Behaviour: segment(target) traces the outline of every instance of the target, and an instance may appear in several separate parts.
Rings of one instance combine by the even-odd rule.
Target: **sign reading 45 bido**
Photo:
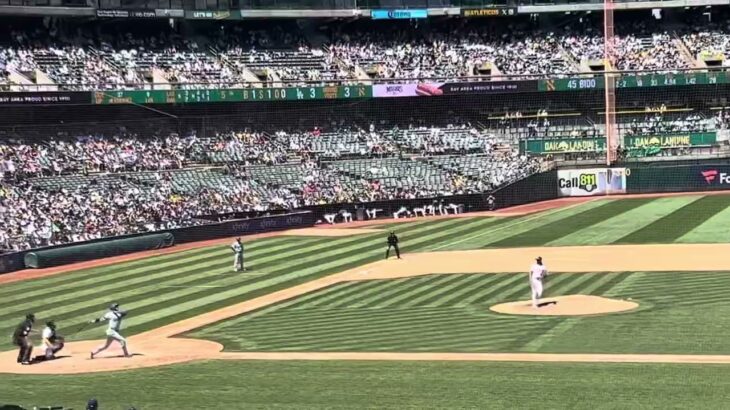
[[[626,168],[601,168],[599,169],[571,169],[558,171],[558,188],[559,196],[587,196],[626,193],[626,177],[630,174],[630,170]]]

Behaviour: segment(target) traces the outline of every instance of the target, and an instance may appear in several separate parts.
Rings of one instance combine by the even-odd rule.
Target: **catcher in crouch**
[[[53,321],[48,321],[42,332],[42,338],[45,349],[44,356],[40,356],[35,359],[50,360],[55,359],[55,354],[59,352],[64,346],[64,338],[57,333],[57,327]]]
[[[107,338],[105,344],[94,351],[90,353],[90,358],[94,359],[96,355],[105,350],[110,346],[113,341],[117,341],[121,346],[125,357],[132,357],[127,350],[127,344],[126,340],[122,335],[118,333],[121,327],[122,318],[126,316],[127,312],[119,308],[119,304],[113,303],[105,314],[99,318],[92,320],[91,323],[97,323],[103,321],[108,321],[109,323],[106,333]]]

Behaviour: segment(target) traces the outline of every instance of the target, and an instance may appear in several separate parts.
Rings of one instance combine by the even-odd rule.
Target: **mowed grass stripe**
[[[415,286],[419,286],[419,282],[426,278],[422,277],[415,281],[414,278],[406,278],[403,280],[394,281],[390,286],[386,286],[380,281],[370,283],[364,282],[359,284],[358,288],[363,292],[355,292],[345,295],[343,295],[321,307],[327,309],[335,309],[344,308],[355,301],[359,301],[363,306],[367,306],[366,301],[377,299],[386,298],[392,295]]]
[[[350,295],[345,301],[351,306],[357,305],[364,306],[362,302],[370,299],[371,298],[380,296],[383,292],[387,292],[391,289],[400,286],[409,280],[409,278],[399,278],[401,279],[385,280],[378,280],[372,281],[372,286],[364,287],[362,282],[358,283],[358,291]],[[333,308],[330,303],[326,308]]]
[[[730,203],[730,197],[723,195],[713,195],[703,197],[652,223],[619,239],[615,243],[635,244],[650,243],[665,243],[674,241],[701,224],[706,220],[727,207]]]
[[[730,242],[730,229],[727,228],[730,226],[730,206],[729,206],[707,219],[699,225],[677,239],[676,242],[685,243],[726,243]]]
[[[581,289],[580,293],[588,295],[597,294],[602,294],[602,292],[596,293],[599,289],[609,289],[622,280],[621,274],[612,272],[598,272],[591,282]]]
[[[318,305],[331,298],[338,297],[343,293],[347,293],[359,290],[359,284],[356,282],[343,282],[319,291],[312,292],[293,301],[287,306],[287,309],[300,309]]]
[[[370,308],[376,307],[381,308],[390,301],[399,296],[407,293],[413,290],[428,286],[432,283],[438,280],[440,275],[428,275],[426,276],[421,276],[409,279],[408,281],[402,283],[400,286],[389,289],[389,291],[381,293],[381,294],[361,302],[363,306]]]
[[[104,282],[100,285],[88,284],[80,287],[72,292],[65,291],[59,295],[49,295],[38,300],[33,298],[24,303],[15,303],[8,314],[30,309],[34,309],[38,311],[53,307],[65,302],[73,301],[98,300],[100,295],[109,295],[108,298],[121,297],[127,294],[143,293],[150,290],[152,295],[165,291],[159,285],[182,285],[189,283],[191,279],[202,279],[203,281],[195,284],[205,284],[204,279],[227,270],[220,265],[212,265],[206,257],[200,260],[191,260],[184,264],[185,268],[150,270],[148,274],[142,274],[132,279]],[[215,266],[220,268],[215,270],[210,269]],[[6,315],[0,315],[1,318]]]
[[[230,251],[227,246],[213,246],[177,252],[99,267],[75,271],[54,275],[48,277],[6,284],[0,287],[0,300],[18,294],[39,296],[51,290],[72,289],[79,283],[88,280],[98,280],[103,276],[113,277],[118,279],[132,273],[139,272],[152,266],[163,265],[174,265],[178,260],[195,259],[204,254],[211,255],[214,251],[222,255],[227,251],[230,255]],[[297,243],[292,239],[266,238],[247,243],[247,250],[254,252],[263,247],[287,247],[307,246],[311,240],[307,240]]]
[[[659,198],[655,199],[640,206],[609,218],[590,226],[573,232],[549,243],[550,246],[602,245],[611,243],[632,232],[642,228],[657,220],[703,197],[699,196],[686,196]]]
[[[202,291],[188,296],[188,298],[194,298],[200,296],[205,293],[211,291],[209,290],[205,291]],[[434,228],[435,227],[431,226],[426,228],[431,228],[438,229],[438,226]],[[353,262],[352,265],[357,265],[357,262]],[[319,253],[321,253],[318,251],[313,251]],[[88,313],[85,311],[81,313]],[[180,317],[180,315],[176,315],[179,317]],[[459,222],[463,222],[461,221],[456,221]],[[291,268],[291,266],[288,267]]]
[[[260,343],[272,344],[277,343],[289,343],[293,339],[304,342],[314,341],[329,338],[350,338],[355,337],[362,332],[366,335],[374,332],[371,328],[380,326],[385,323],[398,322],[392,325],[402,329],[408,327],[408,322],[414,320],[414,316],[423,315],[422,319],[426,321],[436,319],[440,316],[448,317],[452,315],[448,312],[435,313],[431,312],[411,312],[407,315],[396,314],[382,310],[375,312],[360,309],[352,311],[350,315],[341,316],[331,311],[325,316],[315,316],[304,314],[293,315],[288,318],[281,318],[274,323],[267,320],[256,320],[242,323],[234,330],[250,335]]]
[[[510,236],[513,236],[536,229],[544,225],[567,218],[571,216],[602,205],[607,200],[595,200],[578,205],[566,207],[515,218],[505,218],[505,222],[497,227],[470,235],[465,235],[452,243],[439,244],[432,248],[436,250],[464,250],[481,248]]]
[[[115,299],[111,297],[99,298],[86,298],[64,304],[55,305],[45,309],[39,309],[35,311],[39,318],[51,318],[65,326],[74,325],[86,321],[102,312],[110,302],[115,300],[125,305],[129,309],[133,309],[135,314],[143,313],[151,306],[158,306],[159,301],[165,304],[172,304],[192,298],[204,293],[220,292],[222,288],[206,288],[202,291],[194,285],[217,285],[222,282],[230,287],[237,287],[240,283],[231,283],[232,277],[227,275],[210,276],[213,271],[208,268],[200,269],[196,274],[191,271],[172,272],[176,278],[190,278],[182,284],[189,287],[172,287],[160,289],[158,285],[152,284],[143,289],[132,287],[114,295]],[[0,332],[7,326],[12,326],[13,318],[0,322]],[[232,279],[241,281],[254,280],[239,276]]]
[[[414,346],[425,340],[429,344],[441,343],[445,346],[461,340],[464,334],[474,336],[477,332],[482,344],[494,344],[498,341],[512,338],[515,332],[540,331],[544,329],[545,325],[534,323],[527,326],[519,326],[516,322],[509,327],[496,332],[485,322],[485,318],[477,318],[467,315],[454,315],[454,311],[444,311],[443,314],[434,316],[433,312],[396,311],[394,316],[383,321],[369,321],[364,315],[356,325],[328,330],[324,327],[323,332],[312,337],[303,333],[284,336],[280,334],[273,339],[267,338],[258,343],[273,346],[283,346],[290,350],[300,350],[308,347],[320,350],[365,350],[369,349],[390,350],[400,347],[405,350],[413,350]],[[438,333],[428,331],[438,329]]]
[[[349,349],[361,349],[369,345],[381,345],[414,337],[414,334],[421,338],[430,329],[438,329],[442,326],[433,326],[449,323],[451,327],[460,326],[468,327],[475,322],[472,317],[454,317],[453,313],[445,312],[442,316],[444,322],[440,323],[429,314],[420,314],[415,312],[410,314],[403,314],[399,313],[390,318],[375,322],[363,316],[357,320],[352,320],[352,326],[338,327],[328,329],[324,324],[318,333],[303,329],[299,332],[292,333],[288,331],[283,336],[281,332],[276,336],[263,339],[256,338],[258,343],[273,346],[279,345],[292,349],[301,349],[305,346],[318,346],[319,350],[330,350],[342,347]],[[249,331],[260,335],[255,328]],[[333,325],[342,322],[333,320]]]
[[[366,293],[372,291],[373,288],[378,289],[384,285],[380,282],[374,281],[372,282],[361,282],[363,283],[352,282],[352,286],[348,287],[346,290],[333,294],[329,297],[315,300],[314,302],[307,303],[298,307],[301,309],[306,309],[319,307],[332,308],[337,306],[343,301],[347,302],[354,297],[360,295],[364,292]],[[399,283],[391,283],[390,286],[399,286]]]
[[[270,326],[268,322],[263,326],[257,326],[250,322],[246,327],[245,331],[256,335],[256,339],[263,341],[269,344],[280,343],[290,343],[292,339],[303,342],[307,342],[330,338],[347,339],[370,336],[385,333],[409,331],[417,319],[426,322],[436,320],[440,317],[447,318],[453,317],[453,312],[443,312],[439,313],[414,311],[410,312],[394,311],[387,314],[373,315],[366,310],[358,310],[355,314],[342,318],[332,311],[327,319],[319,317],[315,323],[310,323],[311,317],[307,315],[296,316],[300,320],[293,320],[278,322],[276,326]]]
[[[98,272],[91,277],[77,278],[69,284],[27,292],[22,289],[16,289],[16,297],[3,297],[0,307],[2,309],[10,305],[14,305],[16,300],[31,299],[37,299],[48,300],[53,297],[60,296],[69,296],[78,297],[75,293],[90,289],[100,289],[105,286],[112,285],[118,287],[125,287],[131,285],[132,281],[145,278],[144,282],[157,275],[187,267],[191,264],[215,263],[224,260],[229,261],[229,267],[232,259],[230,248],[213,247],[184,256],[179,255],[175,258],[164,258],[166,262],[161,262],[156,258],[148,258],[144,264],[140,264],[136,267],[120,271],[114,268]],[[275,259],[277,255],[281,255],[284,248],[289,253],[294,248],[299,249],[326,243],[324,239],[313,241],[306,241],[304,245],[291,246],[287,244],[280,244],[270,250],[258,248],[247,253],[249,261],[268,256]]]
[[[473,289],[492,285],[492,284],[502,280],[503,276],[502,274],[494,274],[490,275],[482,274],[467,274],[457,286],[451,289],[447,294],[435,295],[419,303],[419,307],[423,306],[434,307],[444,306],[449,304],[454,300],[458,300],[465,294],[469,292]]]
[[[393,295],[387,300],[375,305],[376,307],[383,308],[387,308],[396,305],[400,305],[401,303],[411,301],[419,296],[432,291],[434,287],[437,287],[449,278],[444,278],[442,275],[435,275],[430,280],[422,282],[419,286],[414,289],[400,293],[400,294]]]
[[[281,309],[293,309],[292,306],[306,301],[312,298],[321,296],[323,294],[329,294],[336,293],[340,290],[351,285],[351,283],[345,282],[332,285],[318,291],[309,293],[296,298],[276,303],[247,313],[239,318],[243,321],[250,320],[254,318],[265,314],[268,315],[272,315],[277,311]]]
[[[556,240],[571,233],[595,224],[603,220],[623,213],[653,201],[653,199],[630,199],[613,201],[609,201],[599,206],[542,226],[539,228],[500,240],[489,245],[491,247],[522,247],[543,245]]]
[[[208,311],[246,300],[287,287],[297,285],[325,275],[348,269],[376,259],[383,249],[379,239],[373,246],[365,247],[369,250],[358,249],[344,252],[320,252],[320,260],[302,261],[298,266],[287,262],[281,271],[270,271],[270,276],[280,276],[287,272],[296,271],[301,274],[284,282],[265,286],[240,295],[234,295],[213,301],[207,300],[190,309],[181,311],[179,307],[175,310],[165,309],[158,312],[159,317],[143,324],[130,326],[129,333],[142,331],[161,326],[166,323],[181,320]],[[460,221],[444,220],[443,223],[430,224],[424,228],[422,232],[417,233],[415,242],[424,242],[438,236],[438,232],[443,232],[443,227],[461,223]],[[313,270],[312,266],[317,266]]]
[[[293,266],[286,260],[282,261],[279,257],[283,256],[281,252],[277,252],[279,253],[272,255],[272,260],[276,260],[277,264],[283,264],[287,266],[286,270],[290,270]],[[330,246],[333,244],[331,240],[327,240],[327,238],[322,239],[318,239],[315,243],[318,245],[324,246],[325,245]],[[209,292],[216,291],[216,289],[211,290],[207,289],[208,290],[201,291],[188,296],[188,297],[193,298],[205,294]],[[304,249],[305,253],[310,254],[321,254],[321,251],[317,249],[312,250]],[[228,265],[230,261],[225,262],[216,267],[224,267]],[[255,282],[263,278],[260,275],[259,277],[254,278]],[[301,256],[302,252],[296,252],[296,256]],[[273,273],[268,276],[276,275],[276,271]],[[82,313],[92,313],[89,311],[85,311]],[[125,286],[121,283],[120,281],[120,286]],[[67,295],[70,297],[75,297],[72,295]],[[350,242],[350,240],[342,242]],[[173,303],[168,301],[165,303]],[[108,303],[106,300],[104,303]],[[164,305],[165,302],[161,303]],[[205,260],[209,260],[208,258]],[[305,266],[308,264],[304,264]]]
[[[455,306],[465,307],[474,304],[479,300],[486,300],[492,297],[494,297],[501,301],[506,293],[515,291],[513,289],[523,289],[527,279],[526,280],[526,275],[518,274],[509,274],[506,278],[492,286],[479,288],[475,289],[471,292],[464,294],[455,304]]]
[[[613,289],[633,274],[633,272],[621,272],[617,273],[608,273],[607,275],[611,277],[608,281],[595,288],[590,290],[590,294],[595,295],[608,297],[607,292]]]
[[[219,292],[221,289],[206,289],[206,290],[190,293],[187,297],[182,299],[183,300],[188,299],[188,298],[193,300],[203,295],[214,292]],[[181,301],[181,298],[177,298],[173,301],[169,298],[163,298],[163,301],[156,304],[152,305],[152,309],[176,303]],[[88,314],[98,314],[97,309],[93,307],[77,313]],[[258,276],[250,280],[256,282],[260,280],[262,276]],[[136,311],[136,313],[145,313],[145,308]],[[183,317],[186,312],[181,312],[179,317]],[[88,319],[84,318],[85,319],[76,319],[82,321],[78,323],[81,323]],[[144,327],[144,330],[148,330],[150,328],[155,326],[149,327]],[[220,266],[226,266],[230,263],[224,263]],[[104,303],[108,303],[105,299]]]
[[[423,294],[408,301],[400,303],[400,306],[404,308],[409,308],[422,305],[426,301],[436,299],[441,295],[448,293],[450,293],[464,283],[464,282],[468,274],[454,274],[452,275],[446,275],[446,280],[440,283],[433,289],[429,290]]]
[[[175,289],[162,287],[159,285],[188,285],[193,286],[206,284],[207,277],[213,277],[230,270],[230,250],[225,250],[225,254],[221,255],[219,251],[211,249],[208,253],[200,253],[196,259],[183,259],[176,261],[174,265],[164,264],[156,265],[156,269],[141,269],[137,274],[128,276],[126,280],[111,278],[99,281],[92,280],[70,293],[66,291],[60,292],[60,296],[45,295],[41,300],[46,303],[39,306],[34,299],[25,304],[15,304],[12,309],[6,315],[15,315],[31,308],[40,311],[56,307],[62,302],[66,302],[65,306],[69,306],[68,300],[91,303],[108,303],[108,298],[115,298],[120,302],[131,294],[135,300],[142,298],[155,297],[166,292],[173,292]],[[309,246],[325,246],[325,241],[316,241]],[[102,301],[98,299],[99,294],[110,295]],[[279,250],[278,255],[284,256],[289,253]],[[271,260],[277,260],[277,255],[270,255]],[[186,280],[190,278],[198,279],[194,281]],[[250,259],[258,259],[253,255]]]

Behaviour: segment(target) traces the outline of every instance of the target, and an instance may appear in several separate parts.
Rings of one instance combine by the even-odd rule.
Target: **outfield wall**
[[[560,196],[595,196],[619,194],[667,193],[730,190],[730,159],[714,159],[702,161],[691,160],[685,161],[639,162],[611,167],[585,167],[563,168],[558,171],[557,184],[555,188]]]
[[[730,164],[710,164],[704,165],[663,165],[659,164],[649,167],[632,168],[627,183],[627,193],[680,192],[707,191],[726,190],[730,189]]]

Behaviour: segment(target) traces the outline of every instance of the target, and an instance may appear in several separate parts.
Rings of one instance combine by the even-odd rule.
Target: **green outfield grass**
[[[730,322],[730,295],[724,290],[730,287],[730,275],[724,272],[717,273],[641,272],[607,273],[598,272],[579,274],[557,274],[550,277],[547,287],[551,295],[588,294],[622,299],[631,298],[641,304],[637,311],[594,317],[540,317],[505,315],[490,312],[488,307],[501,302],[529,298],[529,287],[522,274],[479,274],[433,275],[402,279],[344,283],[193,332],[191,336],[219,341],[229,350],[264,351],[346,351],[517,352],[730,354],[730,348],[725,339]]]
[[[247,244],[246,260],[251,273],[231,274],[231,255],[227,246],[198,249],[29,281],[3,285],[0,289],[0,332],[8,333],[27,312],[35,312],[39,318],[54,318],[67,333],[73,333],[89,318],[99,314],[111,300],[118,301],[134,312],[126,324],[125,333],[134,334],[202,313],[379,259],[383,253],[383,233],[339,238],[280,237],[257,240]],[[647,242],[710,242],[727,240],[729,235],[721,228],[730,222],[730,196],[689,196],[653,199],[599,200],[575,206],[517,218],[464,218],[434,221],[417,220],[397,225],[404,252],[463,249],[504,246],[606,244],[616,242],[635,242],[638,237]],[[100,337],[102,329],[87,329],[70,338],[76,340]],[[0,338],[0,349],[10,348],[9,340]],[[691,230],[673,228],[686,222],[693,226]]]
[[[637,299],[643,306],[636,312],[589,318],[528,318],[491,314],[488,305],[529,296],[523,275],[497,274],[430,275],[416,278],[345,283],[192,332],[194,336],[221,341],[229,350],[478,351],[668,353],[730,353],[725,337],[730,320],[729,274],[719,272],[622,273],[554,274],[548,286],[549,293],[583,293]],[[711,408],[723,407],[729,379],[725,366],[595,365],[467,363],[333,363],[209,362],[109,374],[82,376],[0,376],[0,401],[42,405],[56,398],[77,408],[91,394],[108,400],[117,408],[128,403],[145,408],[201,408],[211,399],[233,408],[250,407],[412,407],[562,407],[566,406],[620,408],[653,407],[689,407],[692,403]],[[42,319],[56,319],[62,333],[71,333],[115,300],[131,311],[122,333],[131,335],[381,259],[385,250],[385,232],[337,238],[305,237],[275,237],[246,242],[247,273],[232,273],[232,254],[226,245],[197,249],[0,286],[0,334],[0,349],[10,349],[11,329],[30,311]],[[623,243],[705,243],[730,241],[730,196],[692,196],[649,199],[603,199],[517,218],[472,217],[383,225],[398,232],[404,252],[442,251],[504,247],[585,245]],[[70,341],[103,337],[103,328],[92,328],[72,335]]]
[[[101,409],[126,410],[132,404],[139,410],[180,409],[189,410],[211,409],[285,408],[290,409],[355,408],[424,409],[460,408],[547,409],[565,408],[616,409],[635,409],[652,408],[675,409],[699,408],[716,409],[726,408],[730,394],[730,376],[726,366],[696,365],[523,363],[449,362],[248,362],[213,361],[124,372],[75,376],[35,377],[1,376],[1,402],[31,405],[63,404],[81,410],[89,397],[98,397]]]

